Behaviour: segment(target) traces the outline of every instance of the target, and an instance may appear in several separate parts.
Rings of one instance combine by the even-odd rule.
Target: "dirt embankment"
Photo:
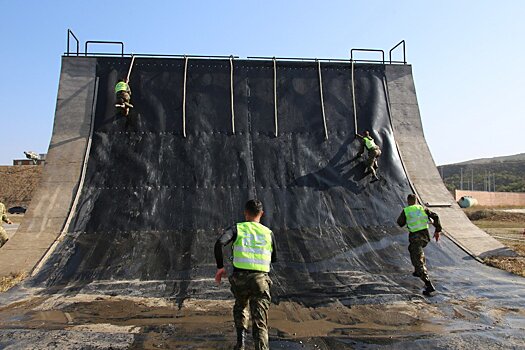
[[[518,212],[508,212],[500,208],[496,210],[492,209],[480,209],[472,208],[464,211],[473,223],[496,239],[516,252],[519,256],[513,257],[494,256],[486,258],[484,262],[488,265],[525,277],[525,214]]]
[[[43,166],[32,166],[28,165],[22,166],[0,166],[0,202],[4,203],[7,208],[14,206],[28,206],[35,191],[39,184],[42,172]]]
[[[505,223],[520,223],[525,225],[525,214],[517,212],[507,212],[502,209],[501,210],[487,209],[475,210],[477,209],[469,209],[464,211],[469,218],[472,222],[481,221],[488,221],[497,222],[498,224]]]

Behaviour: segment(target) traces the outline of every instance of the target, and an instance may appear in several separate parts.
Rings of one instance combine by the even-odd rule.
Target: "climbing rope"
[[[129,82],[130,77],[133,65],[134,65],[135,57],[136,56],[132,55],[132,58],[129,70],[127,75],[126,82]]]
[[[185,61],[184,66],[184,76],[183,95],[182,118],[183,136],[185,139],[186,135],[186,94],[187,76],[187,72],[188,62],[189,58],[186,56],[184,56]]]
[[[320,61],[316,59],[316,60],[318,64],[319,84],[320,90],[320,96],[322,113],[323,121],[325,136],[325,140],[328,140],[328,133],[326,119],[324,103],[323,90],[322,78],[321,67],[321,63]]]
[[[276,138],[278,135],[278,121],[277,102],[277,80],[276,63],[276,59],[277,58],[273,57],[273,65],[274,85],[274,114],[275,134]]]
[[[230,56],[230,82],[231,102],[231,115],[232,129],[232,133],[235,134],[235,124],[234,103],[234,75],[233,56]]]
[[[357,122],[357,110],[355,94],[355,90],[354,71],[354,62],[355,61],[351,60],[351,68],[352,92],[353,105],[354,119],[354,123],[355,131],[356,135],[358,133]]]

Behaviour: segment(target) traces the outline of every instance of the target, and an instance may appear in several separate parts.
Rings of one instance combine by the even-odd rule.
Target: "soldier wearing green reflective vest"
[[[359,158],[363,154],[365,150],[368,152],[368,157],[366,167],[365,173],[371,173],[374,179],[374,180],[378,180],[376,172],[378,168],[378,164],[377,160],[381,154],[381,150],[374,140],[370,135],[369,131],[365,131],[364,135],[356,134],[362,141],[362,147],[358,155]]]
[[[131,91],[127,79],[120,79],[115,86],[116,102],[115,107],[121,108],[123,116],[127,116],[129,113],[129,109],[134,107],[130,102],[131,95]]]
[[[233,272],[229,279],[231,290],[235,298],[233,313],[234,321],[237,332],[237,341],[235,349],[240,350],[245,349],[246,334],[249,324],[250,313],[252,320],[252,333],[256,350],[269,350],[268,331],[268,312],[271,301],[270,291],[271,281],[268,275],[271,263],[276,261],[276,250],[274,237],[272,231],[260,223],[261,218],[264,214],[262,202],[258,200],[249,200],[245,206],[244,215],[246,220],[226,229],[221,235],[215,244],[214,251],[217,267],[215,279],[218,284],[226,273],[224,266],[222,247],[232,243],[232,256]]]
[[[429,226],[430,219],[435,228],[434,239],[438,242],[442,228],[437,214],[422,206],[417,204],[417,197],[413,194],[409,194],[407,198],[408,206],[404,208],[396,222],[402,227],[406,225],[409,231],[409,245],[408,249],[410,253],[411,262],[415,270],[412,276],[419,277],[425,284],[424,295],[429,296],[436,290],[429,277],[425,261],[424,249],[430,241]]]

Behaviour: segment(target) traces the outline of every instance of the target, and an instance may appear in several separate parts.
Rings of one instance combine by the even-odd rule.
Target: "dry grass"
[[[490,208],[479,209],[478,207],[466,209],[465,213],[474,224],[517,253],[518,257],[513,257],[495,256],[484,259],[484,262],[488,265],[525,277],[525,235],[523,234],[525,227],[525,214],[504,212]]]
[[[42,174],[43,166],[0,166],[0,202],[3,202],[7,208],[19,205],[28,206],[33,195],[39,183]]]
[[[485,264],[513,273],[520,276],[525,277],[525,256],[519,256],[517,257],[491,257],[484,259]]]
[[[0,292],[4,292],[8,290],[22,281],[27,277],[27,273],[23,273],[19,272],[21,273],[13,273],[8,276],[7,276],[0,278]]]
[[[520,213],[506,212],[502,211],[487,209],[483,209],[481,210],[464,210],[469,219],[478,225],[478,221],[480,222],[492,222],[505,223],[506,226],[502,227],[513,227],[508,225],[516,224],[519,225],[525,225],[525,213]]]

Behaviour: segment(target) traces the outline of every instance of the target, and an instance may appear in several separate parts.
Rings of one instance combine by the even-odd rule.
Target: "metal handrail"
[[[391,49],[390,48],[389,55],[389,60],[390,64],[395,63],[396,63],[396,61],[392,61],[392,53],[395,49],[401,45],[402,45],[403,53],[403,64],[407,64],[406,57],[406,53],[405,40],[402,40]]]
[[[381,61],[384,65],[385,61],[385,55],[384,50],[378,49],[362,49],[359,48],[355,49],[351,49],[351,56],[350,60],[353,61],[354,61],[353,57],[353,53],[354,51],[359,52],[381,52],[382,56],[382,61]],[[376,62],[378,61],[368,60],[355,60],[355,62]]]
[[[120,56],[124,57],[124,43],[119,41],[86,41],[85,44],[85,51],[84,53],[86,57],[88,54],[88,44],[113,44],[120,45],[121,47],[121,52]]]
[[[295,61],[309,61],[314,62],[321,61],[326,62],[348,62],[348,59],[338,59],[316,58],[309,58],[287,57],[278,57],[270,56],[272,57],[260,56],[248,56],[247,59],[268,60],[272,60],[274,59],[284,61],[288,60]]]
[[[147,57],[156,58],[182,58],[186,57],[193,58],[200,58],[223,59],[228,59],[231,57],[235,58],[239,58],[239,56],[227,55],[199,55],[165,54],[151,54],[123,53],[125,54],[119,53],[115,53],[93,52],[86,53],[81,53],[87,56],[106,56],[110,57],[115,56],[126,57],[130,57],[134,56],[138,58],[149,58]]]
[[[68,28],[67,43],[67,56],[69,56],[70,50],[69,52],[70,44],[70,36],[72,36],[76,42],[76,56],[79,56],[79,41],[78,39],[73,32],[69,29]]]

